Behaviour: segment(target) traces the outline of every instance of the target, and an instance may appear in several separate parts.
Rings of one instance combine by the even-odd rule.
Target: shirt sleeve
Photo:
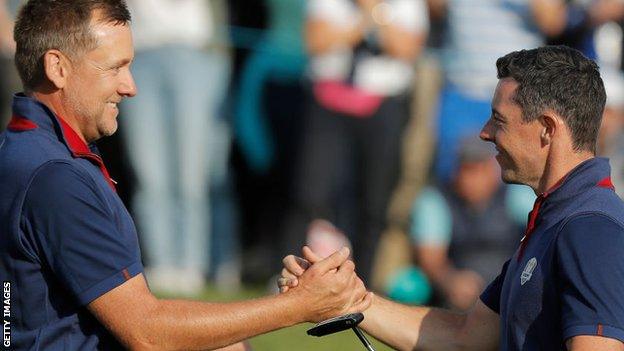
[[[587,214],[576,217],[565,224],[558,236],[556,246],[559,288],[562,294],[561,303],[563,335],[564,339],[579,335],[594,335],[614,338],[624,342],[624,256],[621,251],[624,246],[624,228],[609,217],[598,214]]]
[[[22,228],[35,242],[41,264],[49,269],[64,287],[75,296],[80,304],[84,305],[121,284],[131,277],[141,273],[143,269],[135,230],[122,232],[112,207],[108,202],[102,191],[86,171],[66,162],[53,162],[42,167],[34,177],[27,192],[22,212]]]
[[[429,187],[423,190],[414,203],[411,214],[410,235],[413,243],[417,245],[424,245],[447,246],[450,244],[452,227],[452,220],[450,210],[443,197],[435,188]]]
[[[426,3],[424,0],[394,0],[391,4],[391,11],[390,15],[393,24],[411,32],[416,33],[429,32],[429,16]]]
[[[489,308],[496,313],[500,315],[500,297],[505,276],[507,272],[508,266],[510,261],[508,259],[504,264],[499,275],[488,285],[484,291],[480,296],[480,300]]]
[[[325,20],[338,23],[351,23],[354,15],[353,6],[348,1],[340,0],[308,0],[306,4],[306,17],[321,20]]]

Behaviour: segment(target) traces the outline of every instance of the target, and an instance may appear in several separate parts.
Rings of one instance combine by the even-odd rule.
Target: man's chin
[[[117,130],[118,129],[118,125],[116,121],[112,121],[106,125],[102,126],[98,129],[100,138],[112,136]]]
[[[103,131],[102,136],[104,137],[108,137],[113,135],[117,130],[117,125],[115,125],[114,128],[110,128]]]
[[[517,178],[513,172],[509,170],[502,170],[501,173],[501,177],[503,182],[507,184],[519,184]]]

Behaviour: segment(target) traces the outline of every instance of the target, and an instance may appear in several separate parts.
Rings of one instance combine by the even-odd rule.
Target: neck
[[[47,106],[58,118],[62,118],[76,133],[80,137],[83,142],[87,143],[85,138],[80,128],[79,121],[75,118],[74,114],[70,113],[65,108],[59,90],[52,92],[38,91],[30,93],[28,95]]]
[[[580,164],[585,161],[596,156],[591,151],[582,151],[579,152],[568,154],[564,157],[549,157],[546,163],[543,175],[539,180],[538,184],[533,188],[536,194],[542,194],[549,190],[571,171]]]

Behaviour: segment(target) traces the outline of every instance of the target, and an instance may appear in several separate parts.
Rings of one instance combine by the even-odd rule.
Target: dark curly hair
[[[515,93],[514,100],[522,109],[524,121],[529,122],[538,118],[545,111],[549,109],[563,117],[572,135],[575,151],[587,150],[595,153],[597,137],[605,104],[606,96],[604,87],[597,64],[576,50],[565,46],[546,46],[535,49],[516,51],[499,58],[496,63],[499,79],[506,78],[513,78],[519,85]]]

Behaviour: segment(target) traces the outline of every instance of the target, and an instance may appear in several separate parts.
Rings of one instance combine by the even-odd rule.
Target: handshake
[[[354,262],[349,259],[350,250],[345,246],[324,259],[316,254],[308,247],[303,246],[303,258],[292,255],[287,256],[283,260],[284,267],[278,280],[278,285],[281,294],[290,295],[300,301],[304,319],[311,322],[318,322],[335,316],[365,311],[371,305],[373,294],[367,291],[361,279],[356,275]]]

